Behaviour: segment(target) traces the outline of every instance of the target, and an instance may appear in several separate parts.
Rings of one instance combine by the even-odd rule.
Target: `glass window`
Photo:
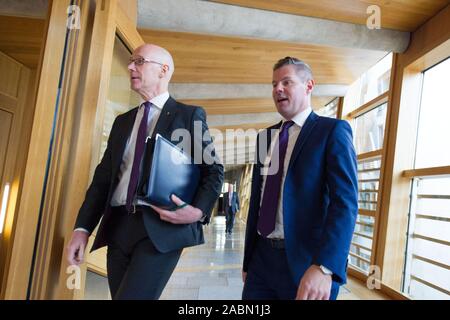
[[[335,98],[327,104],[319,109],[315,111],[318,115],[327,117],[336,118],[337,116],[337,111],[339,100],[339,98]]]
[[[383,103],[383,104],[355,118],[352,122],[355,148],[358,155],[360,154],[382,149],[384,136],[386,117],[387,103]]]
[[[414,178],[412,184],[410,211],[408,231],[408,241],[406,251],[406,260],[404,272],[404,284],[403,291],[415,299],[450,299],[450,177],[444,176],[434,176],[430,177]],[[450,165],[450,143],[448,139],[450,135],[450,127],[447,122],[450,117],[450,90],[448,90],[448,83],[450,79],[450,58],[423,72],[422,94],[419,117],[414,168],[426,168]]]
[[[344,99],[343,114],[345,115],[384,93],[389,89],[392,60],[392,53],[390,53],[357,79],[350,87],[347,92]]]
[[[116,37],[113,52],[113,57],[111,69],[111,74],[107,99],[104,116],[100,159],[106,149],[108,137],[114,121],[117,116],[137,106],[140,102],[140,98],[137,93],[130,89],[129,72],[127,67],[129,59],[131,53],[117,35]]]
[[[450,177],[435,177],[433,178],[417,178],[413,180],[411,211],[408,235],[407,255],[406,259],[404,292],[416,299],[450,299],[450,200]]]
[[[448,125],[450,117],[450,92],[449,88],[450,76],[450,59],[449,59],[424,72],[423,87],[420,111],[416,151],[415,168],[433,167],[440,166],[450,166],[450,126]]]

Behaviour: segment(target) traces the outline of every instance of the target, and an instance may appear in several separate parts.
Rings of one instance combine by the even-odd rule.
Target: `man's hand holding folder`
[[[172,201],[179,207],[173,211],[167,210],[157,207],[153,205],[149,205],[160,215],[160,219],[174,224],[187,224],[192,223],[198,221],[202,218],[203,214],[201,210],[190,205],[186,203],[175,195],[173,194],[171,197]]]

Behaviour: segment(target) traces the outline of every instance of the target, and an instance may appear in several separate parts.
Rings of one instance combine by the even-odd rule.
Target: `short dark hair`
[[[287,56],[277,61],[273,67],[273,71],[274,71],[284,66],[289,65],[294,65],[298,74],[300,78],[306,82],[307,81],[313,79],[312,71],[308,64],[307,64],[303,61],[296,58]]]

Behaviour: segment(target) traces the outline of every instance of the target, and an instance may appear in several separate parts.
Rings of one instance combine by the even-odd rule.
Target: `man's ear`
[[[307,94],[311,94],[313,90],[315,85],[315,81],[312,79],[311,79],[307,81],[306,86]]]
[[[162,78],[166,75],[169,70],[169,66],[166,64],[164,64],[161,69],[160,78]]]

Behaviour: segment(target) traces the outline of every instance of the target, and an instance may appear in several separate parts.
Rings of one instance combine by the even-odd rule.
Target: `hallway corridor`
[[[161,297],[161,300],[177,300],[181,299],[192,300],[240,300],[243,286],[241,274],[243,255],[245,232],[245,226],[240,220],[236,219],[232,235],[225,234],[225,216],[219,216],[213,218],[212,222],[204,228],[205,236],[205,244],[185,249],[175,271],[172,276]]]

